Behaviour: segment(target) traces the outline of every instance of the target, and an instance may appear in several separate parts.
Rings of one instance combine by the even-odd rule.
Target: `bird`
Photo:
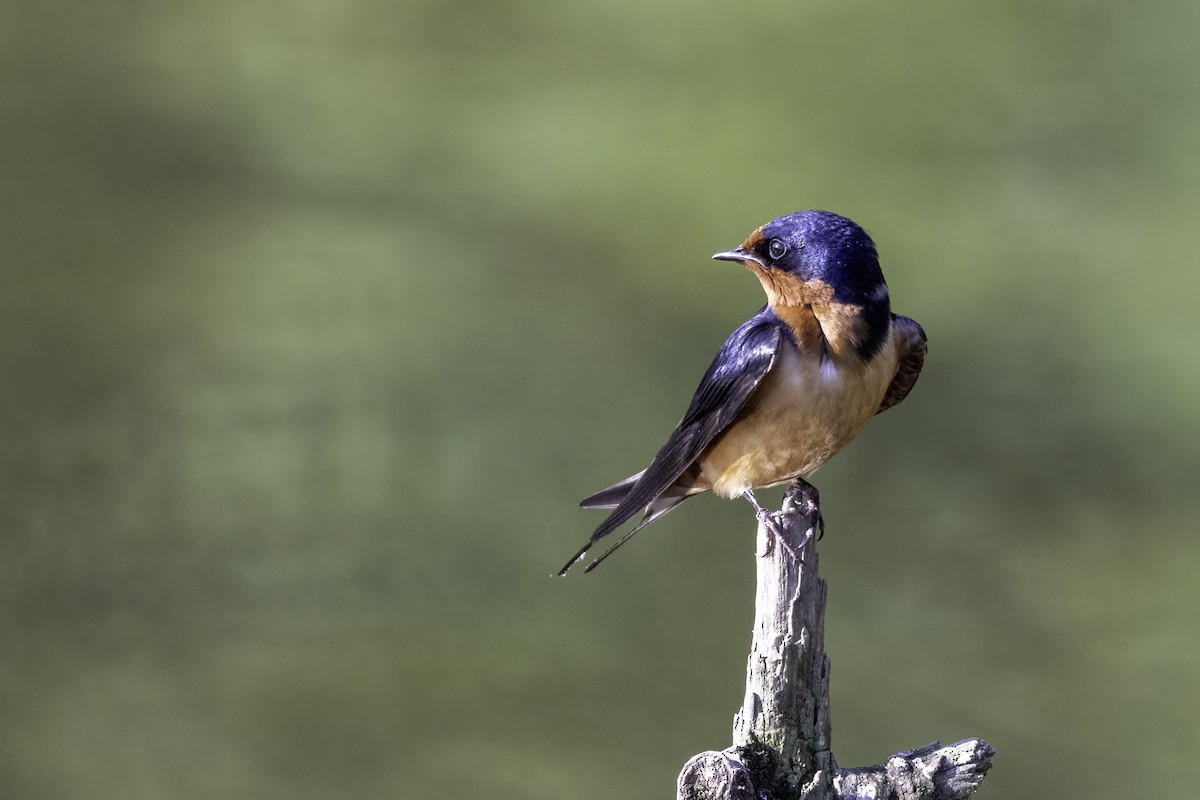
[[[639,514],[638,523],[584,570],[588,573],[637,533],[689,497],[708,491],[726,499],[745,498],[768,526],[771,518],[754,495],[755,490],[792,482],[811,488],[807,478],[854,439],[875,415],[900,403],[910,393],[923,367],[927,349],[927,335],[915,320],[893,313],[874,241],[857,223],[830,211],[808,210],[779,217],[753,231],[740,246],[711,256],[716,260],[740,263],[759,279],[768,303],[729,336],[702,378],[681,421],[645,469],[581,501],[580,507],[612,510],[557,575],[563,575],[599,541]]]

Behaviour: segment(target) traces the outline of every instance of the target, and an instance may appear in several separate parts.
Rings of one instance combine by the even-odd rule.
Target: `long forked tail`
[[[641,520],[606,551],[587,566],[584,571],[586,573],[591,571],[632,537],[653,521],[665,514],[689,496],[684,494],[672,496],[661,496],[652,501],[647,507]],[[587,542],[566,563],[556,575],[562,576],[593,547],[596,542],[609,532],[602,524]],[[601,501],[606,504],[584,505],[595,499],[600,498],[628,482],[630,487],[638,476],[634,477],[592,496],[581,503],[584,507],[595,508],[604,508],[613,507],[619,503],[620,497],[609,506],[607,497]]]

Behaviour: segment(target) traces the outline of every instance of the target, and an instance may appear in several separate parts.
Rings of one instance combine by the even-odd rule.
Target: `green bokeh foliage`
[[[875,763],[900,748],[979,735],[997,746],[996,767],[978,797],[1140,797],[1187,797],[1200,730],[1200,556],[1195,541],[1200,322],[1194,232],[1200,208],[1198,13],[1194,3],[789,4],[369,2],[9,3],[0,14],[0,366],[0,796],[16,798],[646,798],[670,796],[676,771],[691,754],[727,744],[750,636],[753,518],[744,504],[700,498],[663,520],[593,576],[549,577],[599,519],[574,501],[643,465],[672,427],[719,341],[762,302],[751,276],[707,259],[774,215],[829,207],[862,222],[877,238],[897,309],[927,326],[931,356],[916,392],[816,477],[824,495],[835,754],[844,765]]]

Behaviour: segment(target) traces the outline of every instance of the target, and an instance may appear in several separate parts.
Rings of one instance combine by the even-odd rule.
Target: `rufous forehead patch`
[[[758,244],[762,241],[764,237],[763,230],[765,226],[762,226],[751,233],[747,239],[743,242],[742,247],[745,251],[753,251]]]

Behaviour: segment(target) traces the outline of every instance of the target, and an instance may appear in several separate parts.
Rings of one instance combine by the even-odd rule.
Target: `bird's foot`
[[[743,495],[754,507],[756,516],[765,534],[764,552],[760,554],[756,552],[757,557],[768,557],[774,550],[776,541],[793,561],[800,560],[796,551],[787,543],[778,515],[767,510],[759,504],[751,491],[747,490]]]
[[[794,561],[796,556],[795,552],[785,540],[783,530],[779,521],[777,514],[761,508],[756,510],[756,518],[765,531],[765,541],[764,550],[761,554],[755,553],[759,557],[767,557],[773,553],[776,541]]]
[[[820,493],[816,487],[802,478],[796,478],[789,489],[785,498],[784,511],[798,510],[803,514],[814,519],[814,527],[817,534],[816,538],[818,542],[823,538],[825,530],[825,523],[820,508]]]

